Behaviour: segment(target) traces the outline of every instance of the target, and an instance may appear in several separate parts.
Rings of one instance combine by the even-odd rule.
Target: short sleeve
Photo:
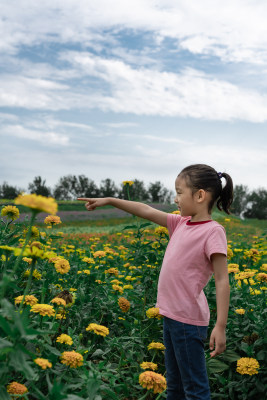
[[[206,255],[210,261],[210,259],[212,254],[216,253],[220,253],[226,255],[227,257],[227,243],[226,234],[224,228],[221,226],[216,226],[212,231],[206,241],[204,250]]]
[[[167,228],[169,232],[169,237],[171,237],[174,231],[178,225],[181,220],[181,216],[178,214],[174,214],[168,213],[167,216]]]

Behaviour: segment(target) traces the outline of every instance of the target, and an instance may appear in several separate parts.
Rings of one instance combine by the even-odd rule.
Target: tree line
[[[95,182],[84,175],[68,175],[60,178],[58,182],[53,189],[47,186],[45,181],[39,176],[35,177],[32,182],[28,184],[28,192],[46,196],[52,196],[57,200],[74,200],[78,197],[118,197],[124,199],[128,199],[126,186],[121,184],[119,188],[111,178],[103,179],[98,187]],[[234,188],[234,198],[231,208],[231,212],[235,215],[247,218],[267,219],[267,190],[260,188],[256,190],[250,191],[247,186],[237,184]],[[158,203],[172,203],[174,199],[174,192],[168,189],[159,181],[149,183],[147,188],[142,180],[135,179],[133,184],[130,188],[130,192],[131,200]],[[13,199],[24,190],[10,185],[5,181],[0,187],[0,198],[5,199]]]

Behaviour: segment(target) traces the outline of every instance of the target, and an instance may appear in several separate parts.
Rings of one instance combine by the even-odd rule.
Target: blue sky
[[[266,23],[267,3],[263,1],[225,0],[181,1],[165,0],[89,0],[47,0],[40,2],[29,0],[4,2],[0,0],[2,18],[0,26],[0,122],[1,148],[0,185],[4,180],[25,190],[35,176],[41,175],[50,187],[54,186],[62,175],[83,174],[100,184],[101,179],[111,178],[119,185],[122,181],[137,178],[149,183],[159,180],[173,190],[175,178],[182,168],[192,163],[205,163],[230,174],[235,184],[245,184],[251,189],[266,187],[267,155],[267,30]]]

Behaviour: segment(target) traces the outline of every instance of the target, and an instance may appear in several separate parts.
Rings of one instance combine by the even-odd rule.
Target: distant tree
[[[246,211],[247,206],[248,202],[249,190],[247,186],[241,185],[237,185],[234,187],[234,191],[233,202],[230,211],[234,214],[239,216]]]
[[[170,203],[173,195],[173,192],[168,190],[160,181],[156,181],[155,183],[150,183],[148,189],[149,199],[151,202],[162,203]]]
[[[252,192],[248,197],[248,202],[247,209],[244,214],[245,218],[250,218],[267,219],[267,192],[264,188],[260,188],[255,191]]]
[[[93,180],[89,179],[84,175],[78,175],[77,177],[74,175],[68,175],[60,178],[59,182],[56,185],[54,191],[54,197],[58,200],[70,200],[75,199],[78,197],[97,197],[99,194],[99,190]]]
[[[103,197],[115,197],[118,195],[119,191],[115,184],[116,183],[109,178],[107,178],[101,181],[100,190],[100,196]]]
[[[144,182],[137,179],[133,180],[134,184],[130,186],[130,191],[129,189],[131,201],[132,200],[137,201],[147,201],[149,197],[148,191],[145,187]],[[128,196],[126,186],[122,184],[121,186],[121,190],[119,192],[119,197],[124,199],[128,199]]]
[[[51,189],[45,185],[46,181],[47,180],[42,180],[41,176],[36,176],[33,181],[33,182],[28,185],[28,189],[32,195],[34,192],[35,194],[44,196],[48,197],[51,196]]]
[[[22,190],[10,185],[6,182],[4,182],[3,185],[0,185],[0,198],[5,199],[13,199],[17,197]]]

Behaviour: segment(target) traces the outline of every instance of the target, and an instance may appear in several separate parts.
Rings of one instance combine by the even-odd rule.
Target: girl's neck
[[[203,221],[212,220],[211,215],[212,214],[202,213],[204,214],[199,213],[199,214],[192,215],[190,221],[193,222],[199,222]]]

